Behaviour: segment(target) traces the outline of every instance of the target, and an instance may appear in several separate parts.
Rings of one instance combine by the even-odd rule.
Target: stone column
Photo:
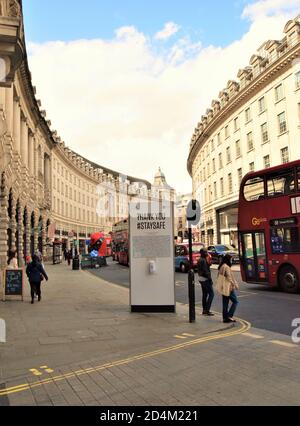
[[[46,253],[46,244],[47,240],[46,242],[47,237],[46,222],[45,218],[43,218],[42,233],[42,254],[45,255]]]
[[[39,163],[39,157],[38,146],[38,142],[36,138],[34,140],[34,173],[35,177],[38,177]]]
[[[45,185],[47,189],[50,189],[50,158],[46,155],[44,158],[44,179]]]
[[[13,89],[14,91],[13,85],[11,88],[7,88],[6,90],[5,109],[7,125],[7,128],[8,134],[12,135],[13,133],[13,122],[14,104],[14,100]]]
[[[21,125],[21,155],[23,163],[27,168],[28,166],[28,132],[27,119],[23,117],[22,116]]]
[[[16,150],[20,153],[21,151],[21,114],[20,105],[19,103],[20,99],[19,97],[15,97],[14,101],[14,105],[13,126],[13,134],[14,146]]]
[[[25,253],[24,255],[26,256],[31,254],[30,252],[30,248],[31,226],[31,220],[30,216],[27,211],[27,220],[25,230],[26,235],[25,246]]]
[[[17,250],[16,243],[16,233],[17,229],[16,214],[16,205],[15,200],[13,200],[12,205],[12,216],[10,226],[11,231],[12,235],[11,237],[12,239],[12,251],[16,251]]]
[[[34,155],[35,151],[34,136],[32,132],[30,131],[29,131],[28,150],[28,166],[30,175],[35,175],[34,164]]]
[[[34,230],[34,254],[38,249],[38,241],[39,233],[38,229],[39,219],[38,215],[35,215]]]
[[[7,263],[7,254],[8,250],[7,237],[7,231],[9,222],[8,211],[8,191],[6,186],[5,177],[4,172],[1,177],[0,186],[0,281],[2,276],[1,271],[6,267]],[[0,291],[3,289],[0,285]]]
[[[24,227],[23,222],[23,210],[21,205],[19,206],[18,215],[18,223],[17,227],[18,231],[18,245],[17,249],[18,253],[18,257],[19,267],[21,267],[24,265],[24,261],[23,242]]]

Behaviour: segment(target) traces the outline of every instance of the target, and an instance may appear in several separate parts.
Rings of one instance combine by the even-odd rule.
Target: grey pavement
[[[50,279],[49,283],[43,283],[43,298],[41,303],[30,304],[29,289],[27,285],[24,302],[0,302],[0,317],[6,320],[7,328],[7,343],[0,345],[0,405],[179,405],[299,405],[300,401],[300,345],[293,344],[289,337],[266,331],[251,329],[244,321],[228,328],[217,314],[214,318],[201,317],[197,311],[197,323],[189,324],[187,306],[177,304],[177,314],[130,314],[128,289],[107,282],[85,271],[72,271],[66,265],[47,266]]]

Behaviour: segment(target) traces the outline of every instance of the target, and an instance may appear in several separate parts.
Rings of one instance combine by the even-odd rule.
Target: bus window
[[[257,177],[247,180],[244,186],[244,198],[248,201],[252,201],[262,199],[264,198],[264,179],[260,177]]]
[[[255,279],[255,271],[254,252],[253,241],[252,237],[252,233],[247,233],[249,234],[243,234],[244,255],[246,266],[245,264],[246,269],[246,273],[247,279],[251,281]]]
[[[268,176],[267,179],[267,193],[268,197],[273,197],[291,194],[291,193],[295,192],[295,187],[294,170],[292,169],[290,170],[276,173]]]
[[[297,170],[297,176],[298,188],[298,192],[300,192],[300,167],[298,167]]]
[[[279,228],[271,228],[271,246],[273,254],[292,253],[300,253],[300,246],[299,229],[296,227],[288,228]]]
[[[259,233],[255,233],[255,241],[257,260],[257,266],[258,280],[262,280],[266,279],[267,267],[266,247],[265,246],[265,237],[264,233],[258,232]]]

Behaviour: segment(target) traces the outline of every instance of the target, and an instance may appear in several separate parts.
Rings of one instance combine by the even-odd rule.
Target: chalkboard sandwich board
[[[4,275],[4,284],[5,288],[4,291],[4,301],[7,296],[16,296],[21,297],[22,301],[23,299],[23,276],[24,272],[23,269],[6,269]]]

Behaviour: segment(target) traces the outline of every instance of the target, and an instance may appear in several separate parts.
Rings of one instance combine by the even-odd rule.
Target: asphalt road
[[[237,280],[240,284],[239,299],[240,303],[236,315],[246,320],[251,322],[252,326],[259,329],[263,329],[287,335],[291,335],[293,329],[291,325],[294,318],[300,318],[300,294],[292,295],[283,293],[265,286],[257,285],[250,285],[242,282],[241,277],[239,272],[234,272]],[[91,270],[91,272],[107,281],[123,286],[129,287],[129,268],[120,265],[109,260],[108,266],[97,270]],[[188,279],[187,274],[175,273],[176,289],[176,298],[177,302],[188,303]],[[221,298],[217,293],[211,309],[216,311],[221,312],[222,308],[222,303]],[[196,303],[201,304],[202,297],[201,286],[197,284],[196,279]],[[213,270],[212,273],[214,282],[216,279],[217,271]]]

